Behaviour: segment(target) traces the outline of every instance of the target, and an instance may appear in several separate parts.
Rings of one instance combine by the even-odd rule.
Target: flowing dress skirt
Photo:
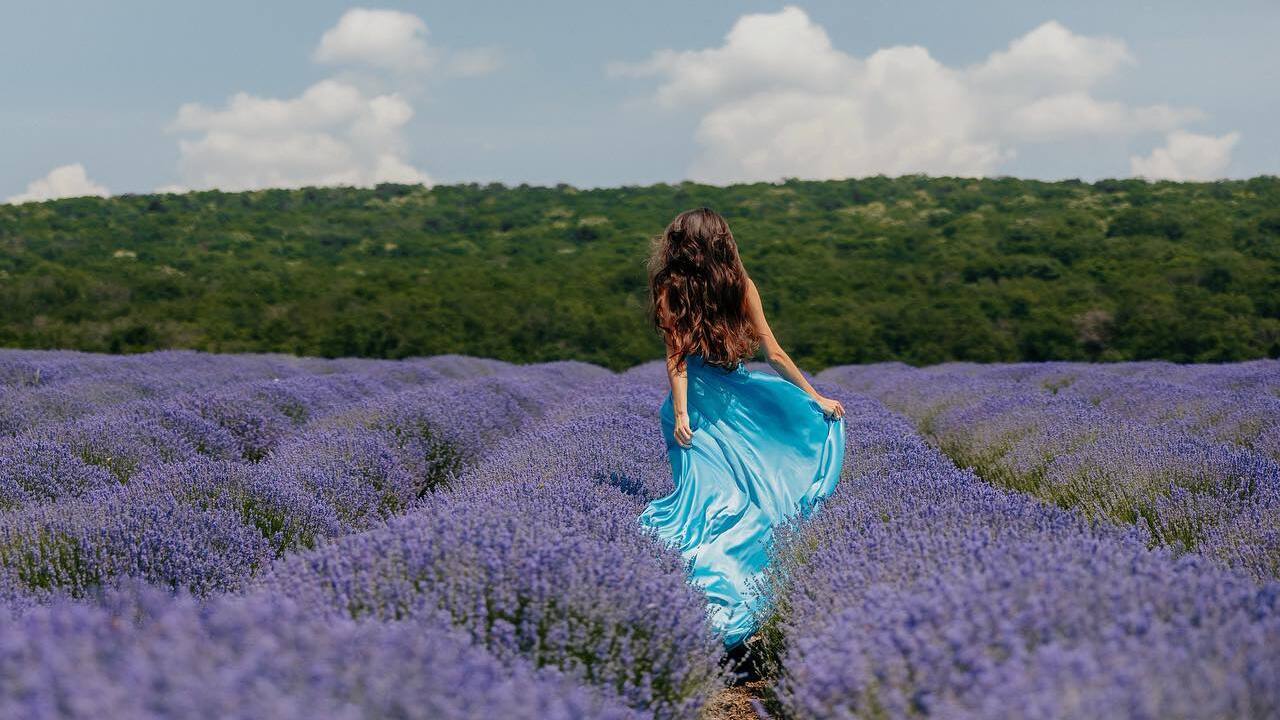
[[[835,489],[842,469],[844,450],[844,420],[826,418],[819,405],[798,387],[772,373],[748,370],[741,362],[732,372],[705,363],[700,355],[687,357],[688,379],[687,406],[693,435],[692,448],[681,447],[673,438],[674,421],[673,402],[670,392],[659,411],[676,489],[669,495],[651,501],[640,516],[640,523],[678,550],[692,567],[691,580],[704,589],[712,611],[712,624],[728,649],[748,638],[757,628],[766,601],[754,588],[767,564],[773,527],[791,515],[806,517]]]

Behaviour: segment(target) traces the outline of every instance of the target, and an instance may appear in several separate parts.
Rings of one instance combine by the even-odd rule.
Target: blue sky
[[[18,201],[63,195],[400,181],[569,183],[585,188],[693,179],[711,182],[920,172],[972,176],[1213,178],[1276,174],[1280,165],[1280,46],[1280,3],[837,2],[392,2],[364,5],[323,0],[258,2],[69,2],[1,3],[0,197]]]

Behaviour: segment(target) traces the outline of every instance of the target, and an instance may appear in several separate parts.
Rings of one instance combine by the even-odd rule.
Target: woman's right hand
[[[843,417],[845,411],[841,403],[837,400],[821,396],[815,399],[821,409],[824,415],[831,419],[838,419]]]
[[[682,447],[687,448],[691,447],[692,443],[693,431],[690,426],[689,416],[687,412],[675,413],[675,421],[673,435],[676,442]]]

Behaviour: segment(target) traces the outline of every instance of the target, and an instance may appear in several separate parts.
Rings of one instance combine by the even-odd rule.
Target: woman
[[[649,503],[639,520],[692,562],[692,580],[704,588],[713,610],[712,623],[728,650],[736,650],[756,629],[765,607],[755,586],[766,564],[773,527],[789,515],[808,516],[817,502],[833,492],[841,471],[844,448],[844,409],[838,401],[822,396],[808,382],[774,338],[763,311],[759,293],[741,263],[736,244],[725,219],[707,207],[680,213],[655,241],[649,262],[651,318],[666,342],[670,393],[659,410],[675,485],[674,493]],[[746,369],[745,364],[761,348],[778,375]]]

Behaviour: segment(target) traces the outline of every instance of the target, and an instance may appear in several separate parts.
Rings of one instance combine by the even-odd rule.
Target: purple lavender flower
[[[116,486],[118,481],[108,469],[85,462],[84,458],[63,445],[49,441],[24,439],[0,440],[0,510],[8,510],[26,505],[52,501],[64,497],[77,497]]]
[[[778,609],[766,632],[778,657],[780,701],[797,717],[1214,717],[1269,717],[1280,709],[1280,657],[1274,650],[1280,634],[1280,582],[1263,586],[1196,556],[1148,549],[1150,538],[1141,527],[1094,523],[1079,514],[1040,504],[1023,494],[1000,490],[957,468],[915,436],[908,425],[864,399],[844,398],[849,436],[848,475],[814,520],[781,533],[770,578]]]
[[[901,365],[830,368],[820,377],[875,395],[913,419],[919,429],[959,465],[973,468],[983,479],[1102,519],[1143,525],[1156,542],[1185,551],[1197,551],[1265,579],[1277,577],[1270,568],[1280,567],[1280,546],[1272,530],[1280,505],[1280,465],[1265,444],[1280,419],[1280,399],[1272,391],[1280,374],[1280,361],[1259,361],[1238,377],[1218,366],[1176,366],[1166,363],[1103,365],[1051,363],[984,366],[958,363],[917,370]]]
[[[133,479],[123,493],[139,504],[176,502],[199,510],[234,516],[244,525],[260,534],[277,553],[314,547],[324,539],[338,536],[350,531],[351,526],[342,519],[338,511],[296,477],[269,464],[256,465],[220,460],[199,459],[183,463],[153,465]]]
[[[486,720],[499,717],[559,720],[595,718],[614,720],[645,717],[550,670],[537,670],[518,660],[503,661],[470,644],[464,635],[427,615],[412,621],[365,623],[333,618],[319,620],[303,613],[285,597],[260,595],[217,599],[202,606],[187,595],[175,597],[143,588],[127,593],[111,593],[99,603],[60,603],[30,611],[13,622],[0,625],[0,716],[29,718],[180,717],[237,718],[346,718],[389,717],[452,720]]]
[[[634,523],[635,506],[620,502],[617,490],[590,482],[534,484],[516,481],[489,487],[469,486],[429,496],[413,513],[391,520],[385,528],[350,536],[279,562],[260,584],[265,590],[294,598],[314,613],[386,621],[442,612],[501,657],[524,657],[541,666],[556,667],[583,681],[616,692],[633,707],[648,709],[660,717],[685,717],[695,712],[721,680],[716,663],[719,650],[708,625],[704,598],[685,578],[680,559],[639,532]]]
[[[23,585],[31,588],[59,590],[78,596],[131,577],[202,594],[239,589],[272,556],[269,542],[230,510],[192,508],[168,494],[144,495],[121,493],[99,498],[67,499],[55,503],[29,507],[0,515],[0,564],[9,569]]]

